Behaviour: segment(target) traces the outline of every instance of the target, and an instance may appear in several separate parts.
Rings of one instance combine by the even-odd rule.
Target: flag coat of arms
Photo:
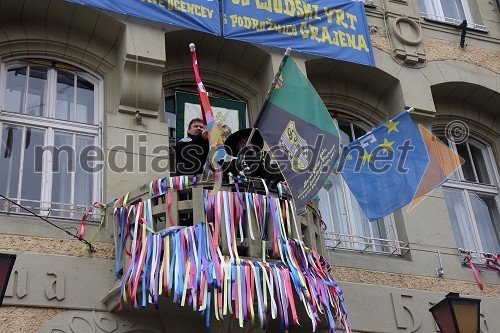
[[[274,81],[267,99],[255,123],[264,139],[271,148],[271,152],[277,161],[292,194],[296,208],[299,213],[303,212],[306,205],[321,188],[338,158],[340,141],[338,129],[321,99],[310,82],[301,71],[291,57],[285,56]]]
[[[362,209],[371,221],[386,216],[410,203],[412,208],[434,189],[446,181],[448,176],[463,163],[463,159],[451,150],[430,132],[421,125],[417,127],[411,118],[409,112],[405,111],[392,119],[344,147],[340,161],[343,177]]]

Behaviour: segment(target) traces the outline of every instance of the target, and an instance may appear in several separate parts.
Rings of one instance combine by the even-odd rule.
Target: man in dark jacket
[[[177,175],[194,175],[203,173],[204,168],[209,150],[208,132],[206,130],[202,119],[198,118],[194,118],[189,123],[187,136],[178,142],[176,148],[176,171]]]

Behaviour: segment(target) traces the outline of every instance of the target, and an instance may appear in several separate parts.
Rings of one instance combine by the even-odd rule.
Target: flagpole
[[[263,112],[267,106],[268,102],[269,104],[270,97],[276,86],[284,66],[291,53],[291,49],[290,47],[286,49],[286,50],[283,57],[279,67],[278,71],[275,76],[267,94],[266,99],[263,104],[261,108],[258,116],[254,123],[254,125],[251,132],[246,145],[250,144],[256,129],[258,129],[257,126],[262,116]]]
[[[198,94],[200,101],[200,105],[205,126],[208,133],[209,149],[209,158],[205,163],[205,167],[209,163],[215,170],[215,177],[213,189],[210,191],[210,195],[217,193],[222,184],[222,172],[220,163],[218,162],[224,159],[226,154],[220,134],[218,125],[214,118],[213,112],[206,89],[203,84],[199,72],[197,57],[196,52],[196,48],[194,43],[190,43],[189,46],[191,52],[193,65],[193,69],[197,86]]]

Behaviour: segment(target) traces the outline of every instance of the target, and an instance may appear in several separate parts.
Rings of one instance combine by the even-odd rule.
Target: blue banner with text
[[[352,0],[222,0],[224,17],[223,35],[228,38],[282,48],[289,47],[296,51],[326,57],[357,63],[370,66],[375,66],[369,31],[363,2]]]
[[[174,25],[197,30],[218,35],[221,35],[220,25],[219,0],[120,0],[65,0],[72,2],[93,7],[123,14]]]

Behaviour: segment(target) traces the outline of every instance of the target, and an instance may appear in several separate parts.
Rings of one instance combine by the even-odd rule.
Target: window
[[[326,247],[331,247],[363,251],[392,253],[395,248],[388,245],[394,245],[397,237],[394,219],[392,214],[382,219],[376,221],[370,222],[362,210],[345,182],[341,176],[332,174],[329,177],[333,184],[329,190],[322,189],[319,193],[320,200],[319,205],[323,220],[326,224],[325,239]],[[337,122],[341,136],[341,142],[344,144],[349,143],[367,133],[371,128],[367,125],[347,115],[340,115],[334,120]],[[400,253],[396,248],[396,252]]]
[[[169,130],[169,144],[175,146],[176,142],[175,137],[176,139],[176,116],[175,103],[175,99],[174,95],[165,98],[165,119],[168,124]]]
[[[185,136],[184,130],[181,125],[185,121],[190,121],[185,117],[189,118],[194,116],[193,112],[187,112],[184,104],[187,103],[194,106],[199,105],[199,100],[197,88],[189,86],[182,86],[184,87],[166,88],[164,91],[164,120],[168,123],[169,131],[170,145],[175,146],[177,141]],[[226,116],[228,111],[234,110],[238,112],[237,118],[232,120],[237,122],[232,126],[237,129],[246,127],[247,120],[246,117],[246,103],[231,95],[210,87],[208,92],[211,105],[215,115],[220,114],[217,120],[223,122],[227,121]],[[201,112],[196,116],[201,117]]]
[[[186,136],[187,126],[190,120],[196,117],[200,118],[202,117],[197,88],[193,86],[182,86],[184,87],[166,88],[164,91],[164,119],[168,123],[169,131],[169,144],[173,148],[179,140]],[[213,88],[207,88],[209,91],[210,101],[217,123],[222,124],[221,135],[224,140],[232,133],[240,129],[246,128],[248,123],[247,114],[247,104],[244,102],[233,97],[229,94]],[[175,173],[175,163],[170,163],[170,171]],[[169,157],[170,161],[174,161],[174,157],[172,153]]]
[[[73,213],[99,200],[100,176],[98,172],[88,172],[85,162],[81,158],[86,147],[100,147],[99,110],[99,82],[93,77],[70,65],[40,59],[1,64],[0,73],[2,92],[0,96],[0,169],[2,173],[0,180],[0,193],[24,205],[51,216],[78,217]],[[16,207],[11,207],[4,201],[0,201],[0,211],[23,212]],[[48,147],[54,147],[52,153],[46,151]]]
[[[474,19],[471,12],[468,0],[418,0],[418,4],[420,9],[420,14],[427,19],[459,25],[463,20],[467,20],[468,27],[481,30],[486,30],[485,26],[474,23]]]
[[[446,203],[458,247],[468,251],[498,253],[500,252],[500,224],[498,182],[498,172],[493,157],[491,147],[473,139],[460,143],[449,142],[444,138],[440,138],[445,142],[466,161],[461,168],[457,170],[443,186]]]

